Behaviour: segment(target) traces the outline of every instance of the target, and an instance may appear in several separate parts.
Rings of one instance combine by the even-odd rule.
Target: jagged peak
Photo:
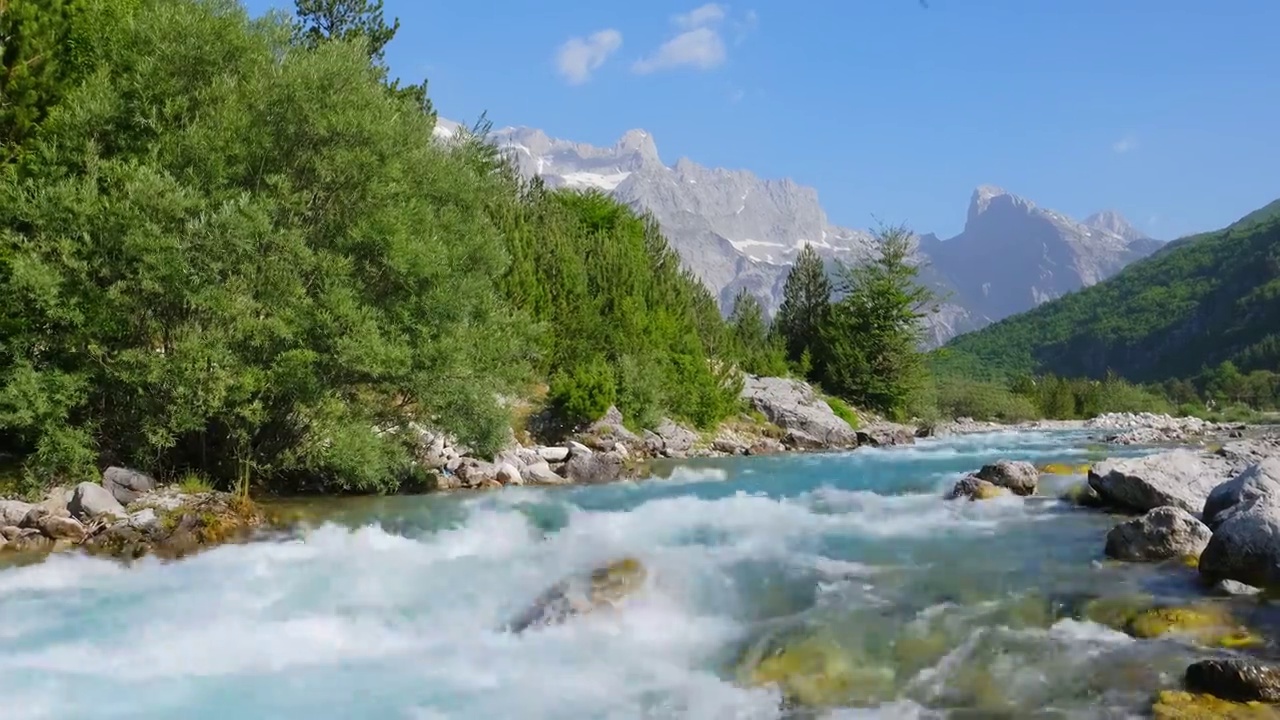
[[[985,184],[977,187],[972,193],[968,211],[966,224],[971,223],[990,209],[993,205],[1006,203],[1012,206],[1020,207],[1026,211],[1033,209],[1035,205],[1026,199],[1008,192],[999,186]]]
[[[655,141],[650,133],[642,129],[632,129],[623,134],[616,146],[618,152],[636,154],[648,160],[659,161],[659,156]]]
[[[1106,231],[1126,239],[1146,238],[1146,234],[1138,229],[1119,212],[1113,209],[1107,209],[1088,216],[1082,223],[1086,226]]]

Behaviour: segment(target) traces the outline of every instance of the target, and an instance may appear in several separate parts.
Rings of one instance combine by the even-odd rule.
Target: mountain
[[[1113,277],[949,342],[938,360],[939,369],[998,377],[1027,373],[1051,373],[1075,377],[1102,377],[1110,370],[1136,382],[1193,377],[1205,367],[1231,360],[1243,370],[1280,368],[1280,200],[1219,231],[1186,237],[1168,244],[1149,257],[1132,264]]]
[[[725,309],[742,287],[759,297],[771,312],[778,306],[789,265],[803,245],[811,245],[829,262],[860,262],[875,255],[875,242],[870,233],[830,223],[815,189],[787,180],[766,180],[747,171],[705,167],[684,158],[666,166],[650,133],[639,129],[627,131],[613,146],[604,148],[550,137],[540,129],[509,127],[489,132],[489,138],[508,153],[526,177],[540,176],[549,186],[601,190],[634,207],[651,212],[686,265],[717,295]],[[986,186],[974,191],[964,232],[946,241],[929,234],[918,236],[915,261],[922,265],[921,278],[945,299],[938,312],[928,318],[926,342],[930,347],[1111,275],[1127,263],[1154,250],[1158,243],[1145,237],[1114,212],[1099,213],[1083,224],[994,187]],[[458,131],[458,124],[441,118],[436,133],[443,137]]]

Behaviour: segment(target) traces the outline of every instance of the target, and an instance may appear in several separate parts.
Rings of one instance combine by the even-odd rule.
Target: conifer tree
[[[829,308],[832,291],[832,285],[827,275],[824,262],[811,245],[806,245],[799,253],[786,279],[783,292],[783,299],[774,322],[775,331],[781,336],[786,352],[787,360],[798,364],[807,353],[812,355],[817,344],[819,331]]]
[[[735,354],[744,370],[757,375],[780,375],[786,372],[785,358],[778,336],[772,333],[765,319],[764,309],[759,300],[744,287],[735,296],[728,322],[734,345]]]

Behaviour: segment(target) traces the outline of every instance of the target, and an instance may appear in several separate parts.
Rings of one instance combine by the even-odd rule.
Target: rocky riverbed
[[[1215,653],[1187,667],[1183,692],[1162,692],[1152,709],[1155,718],[1280,718],[1280,669],[1270,642],[1241,623],[1230,606],[1214,598],[1256,595],[1267,599],[1280,589],[1280,435],[1265,434],[1251,439],[1230,441],[1215,449],[1178,448],[1139,457],[1100,461],[1087,468],[1087,480],[1066,496],[1083,506],[1133,516],[1114,525],[1103,540],[1105,556],[1122,562],[1186,564],[1198,570],[1206,601],[1179,606],[1163,606],[1145,598],[1125,598],[1095,607],[1086,616],[1140,638],[1173,635],[1185,636]],[[1040,471],[1029,463],[1004,461],[986,465],[957,482],[948,499],[986,500],[1010,493],[1025,496],[1036,492]],[[1196,435],[1235,429],[1154,419],[1155,423],[1179,433],[1191,427]],[[1110,418],[1093,423],[1091,427],[1117,427]],[[1064,468],[1070,474],[1086,468]]]

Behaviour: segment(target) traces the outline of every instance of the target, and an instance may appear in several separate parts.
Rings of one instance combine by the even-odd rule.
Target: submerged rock
[[[520,633],[530,628],[561,623],[574,616],[617,604],[640,589],[647,579],[648,571],[640,561],[633,557],[626,557],[594,570],[585,578],[576,577],[561,581],[547,590],[523,613],[506,626],[511,632]]]
[[[1275,707],[1256,702],[1250,703],[1236,703],[1206,694],[1197,694],[1181,691],[1162,691],[1151,709],[1153,720],[1280,720],[1280,714]]]
[[[862,664],[847,650],[815,629],[805,632],[786,632],[766,638],[749,649],[739,662],[736,672],[740,684],[750,687],[774,685],[779,688],[787,705],[820,708],[888,700],[892,696],[895,677],[893,668]]]
[[[1022,461],[1001,460],[995,463],[985,465],[975,474],[977,478],[1007,489],[1016,495],[1025,496],[1034,494],[1037,488],[1039,477],[1039,472],[1031,463]]]
[[[1106,536],[1105,554],[1109,557],[1127,561],[1153,562],[1186,556],[1199,556],[1209,542],[1211,535],[1210,529],[1189,513],[1179,508],[1167,506],[1154,509],[1142,516],[1115,526]]]
[[[1049,475],[1087,475],[1091,466],[1089,463],[1074,465],[1063,463],[1049,463],[1040,466],[1036,469],[1042,474]]]
[[[971,500],[982,500],[995,498],[1010,493],[1007,489],[998,486],[986,480],[982,480],[973,475],[969,475],[957,482],[946,496],[949,501],[961,498],[967,498]]]
[[[1257,702],[1274,703],[1280,702],[1280,668],[1245,659],[1212,659],[1194,663],[1187,668],[1185,682],[1187,689],[1194,693],[1206,693],[1222,699],[1238,702]]]
[[[1201,645],[1228,648],[1246,647],[1262,643],[1261,639],[1252,633],[1234,618],[1223,602],[1204,602],[1189,606],[1156,606],[1152,597],[1140,595],[1122,596],[1096,598],[1083,604],[1080,615],[1084,619],[1110,627],[1134,637],[1146,639],[1168,636],[1179,636],[1187,638]]]

